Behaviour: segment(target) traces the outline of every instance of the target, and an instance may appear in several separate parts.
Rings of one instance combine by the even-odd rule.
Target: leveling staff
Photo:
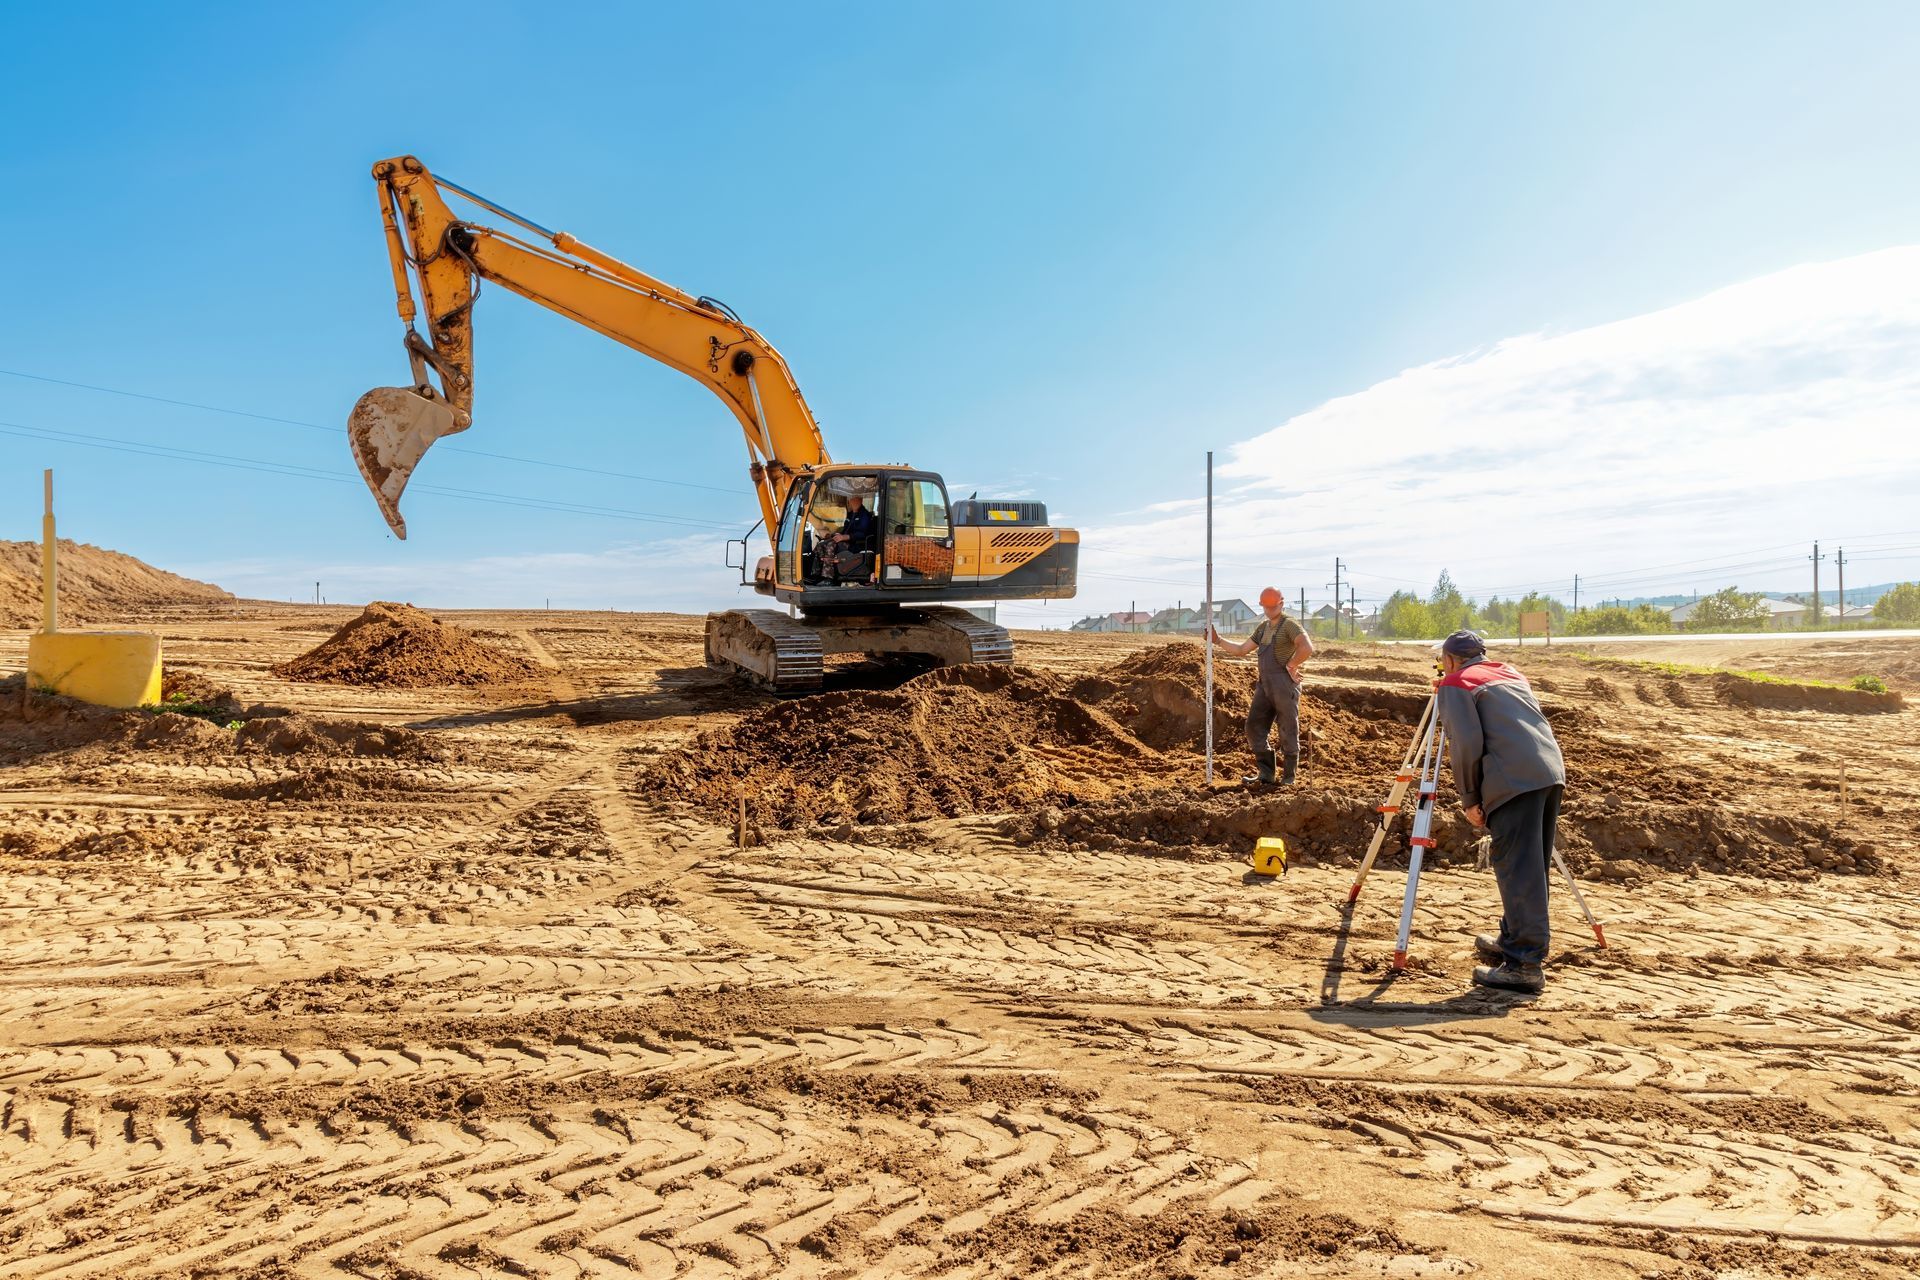
[[[1436,646],[1443,677],[1438,684],[1437,710],[1449,742],[1452,772],[1468,822],[1491,833],[1491,859],[1504,911],[1497,936],[1476,936],[1475,948],[1490,964],[1473,970],[1476,984],[1528,993],[1540,992],[1549,940],[1548,882],[1558,814],[1566,777],[1563,758],[1553,733],[1524,676],[1506,664],[1487,660],[1483,638],[1463,629]]]
[[[1271,731],[1278,722],[1283,768],[1279,781],[1282,785],[1294,783],[1299,756],[1299,712],[1301,668],[1315,650],[1301,624],[1284,615],[1282,595],[1273,587],[1263,589],[1259,599],[1266,617],[1246,643],[1230,644],[1209,628],[1210,640],[1215,646],[1235,656],[1258,655],[1258,680],[1246,722],[1247,737],[1257,763],[1257,773],[1243,778],[1243,783],[1275,784],[1275,755],[1270,746]]]

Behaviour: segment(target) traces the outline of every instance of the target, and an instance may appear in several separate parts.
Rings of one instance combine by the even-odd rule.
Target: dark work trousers
[[[1516,964],[1540,964],[1547,955],[1550,939],[1548,906],[1550,865],[1563,786],[1555,785],[1517,795],[1484,817],[1492,839],[1491,865],[1499,888],[1503,911],[1498,940],[1507,957]]]
[[[1299,755],[1299,716],[1300,686],[1283,674],[1275,680],[1259,682],[1253,695],[1246,723],[1248,742],[1256,756],[1273,750],[1269,744],[1271,732],[1277,719],[1280,736],[1280,752],[1284,759],[1297,760]]]

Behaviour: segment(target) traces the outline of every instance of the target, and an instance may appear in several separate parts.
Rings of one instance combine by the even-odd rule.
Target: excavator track
[[[1010,632],[997,624],[980,618],[964,609],[948,606],[927,606],[912,611],[923,616],[929,626],[960,633],[969,647],[969,655],[964,661],[975,663],[1011,663],[1013,659],[1013,644]]]
[[[763,687],[778,693],[807,693],[818,689],[822,683],[824,648],[820,631],[776,610],[737,610],[708,614],[705,635],[705,656],[708,666],[746,676]]]
[[[740,610],[708,614],[704,648],[708,665],[746,678],[775,693],[808,694],[821,688],[826,654],[912,655],[930,659],[939,666],[973,663],[1010,663],[1014,654],[1010,632],[963,609],[946,606],[888,609],[869,615],[831,615],[796,618],[771,610]]]

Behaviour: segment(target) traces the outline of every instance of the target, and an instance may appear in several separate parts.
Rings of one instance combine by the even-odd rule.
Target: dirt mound
[[[1228,786],[1209,795],[1202,787],[1204,657],[1196,645],[1172,644],[1148,649],[1080,677],[1010,666],[949,667],[930,672],[887,692],[842,692],[764,707],[658,761],[642,778],[642,790],[688,798],[718,820],[731,823],[743,792],[754,832],[828,825],[848,839],[851,824],[872,827],[975,814],[1007,813],[1000,830],[1017,844],[1056,849],[1211,857],[1248,851],[1260,835],[1283,836],[1295,860],[1350,859],[1365,847],[1389,784],[1430,695],[1417,681],[1373,686],[1309,680],[1301,700],[1302,785],[1283,791]],[[1804,878],[1821,871],[1878,873],[1886,861],[1870,844],[1854,844],[1822,821],[1740,810],[1725,778],[1705,765],[1612,730],[1598,709],[1549,698],[1542,704],[1569,766],[1562,829],[1569,860],[1584,875],[1633,880],[1653,868]],[[1234,779],[1249,760],[1242,727],[1255,676],[1245,663],[1216,665],[1216,778]],[[1435,817],[1439,861],[1472,860],[1478,836],[1450,802]],[[1386,847],[1404,861],[1404,821]]]
[[[395,759],[430,759],[436,756],[424,735],[402,727],[291,714],[251,719],[241,726],[234,738],[239,749],[275,755],[348,755]]]
[[[837,692],[765,707],[663,759],[643,776],[644,789],[689,798],[722,820],[731,820],[743,790],[754,827],[762,830],[848,823],[878,824],[1102,801],[1125,792],[1165,785],[1174,775],[1197,774],[1204,737],[1203,656],[1195,644],[1171,644],[1137,653],[1079,679],[1011,665],[937,668],[890,691]],[[1342,772],[1391,773],[1405,744],[1397,715],[1418,712],[1419,697],[1371,690],[1363,705],[1382,704],[1384,724],[1310,700],[1303,710],[1303,749],[1320,768]],[[1243,724],[1254,680],[1249,667],[1216,666],[1215,740],[1222,758],[1244,755]]]
[[[1104,802],[1049,807],[1004,818],[999,831],[1019,845],[1060,850],[1213,857],[1221,851],[1245,854],[1262,835],[1285,838],[1291,864],[1350,863],[1365,849],[1377,818],[1371,804],[1344,787],[1338,790],[1226,791],[1211,795],[1170,787],[1133,792]],[[1561,851],[1577,874],[1601,879],[1636,880],[1655,867],[1677,872],[1738,873],[1773,879],[1808,879],[1818,871],[1875,874],[1885,869],[1885,858],[1871,843],[1857,843],[1820,823],[1782,815],[1748,815],[1724,809],[1653,803],[1618,803],[1613,795],[1568,800],[1560,826]],[[1438,842],[1431,856],[1435,865],[1473,863],[1479,835],[1452,806],[1437,809],[1431,833]],[[1381,865],[1404,867],[1407,846],[1404,822],[1388,838]]]
[[[1053,677],[1014,668],[969,666],[939,669],[908,682],[897,690],[836,692],[770,706],[749,713],[727,730],[704,735],[652,768],[643,779],[648,790],[665,790],[694,800],[723,818],[732,816],[741,789],[747,792],[750,817],[759,828],[914,820],[1023,807],[1087,789],[1108,792],[1097,780],[1122,760],[1142,764],[1155,753],[1103,712],[1062,695]]]
[[[1118,721],[1139,741],[1161,751],[1177,748],[1200,750],[1204,745],[1204,655],[1198,644],[1172,643],[1137,652],[1076,682],[1066,691],[1071,698],[1097,706]],[[1250,667],[1215,663],[1215,743],[1225,742],[1238,734],[1246,716],[1254,686],[1254,674]]]
[[[21,675],[0,680],[0,763],[12,763],[56,752],[87,751],[94,756],[128,750],[176,758],[203,759],[249,753],[310,757],[357,756],[409,760],[442,760],[448,754],[424,736],[404,727],[296,715],[281,707],[262,704],[242,706],[225,690],[189,673],[176,685],[179,699],[156,709],[114,710],[55,695],[35,694],[23,704]]]
[[[163,668],[161,695],[162,704],[171,707],[189,706],[211,710],[239,709],[237,697],[232,690],[191,669],[168,665]]]
[[[289,680],[398,688],[417,688],[455,685],[470,686],[520,681],[536,676],[538,669],[528,658],[496,649],[459,628],[447,625],[411,605],[376,601],[321,644],[300,657],[273,668],[273,674]]]
[[[1731,705],[1774,709],[1853,713],[1897,712],[1905,706],[1904,697],[1897,691],[1879,692],[1830,686],[1753,680],[1728,672],[1712,677],[1713,686],[1721,699]],[[1678,681],[1669,681],[1670,686],[1678,687]]]
[[[123,621],[129,616],[172,605],[231,603],[236,598],[219,587],[160,570],[133,557],[118,552],[62,539],[59,545],[59,622],[63,627],[96,626]],[[40,543],[0,540],[0,628],[37,627],[41,616]]]
[[[206,718],[166,711],[152,717],[133,729],[131,741],[135,747],[150,749],[158,749],[187,754],[233,748],[234,735]]]

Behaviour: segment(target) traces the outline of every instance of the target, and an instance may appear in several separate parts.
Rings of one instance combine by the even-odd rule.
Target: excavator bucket
[[[458,430],[453,410],[443,401],[408,387],[377,387],[359,398],[348,418],[348,432],[355,461],[390,527],[399,538],[405,539],[407,527],[397,505],[413,470],[433,442]]]

